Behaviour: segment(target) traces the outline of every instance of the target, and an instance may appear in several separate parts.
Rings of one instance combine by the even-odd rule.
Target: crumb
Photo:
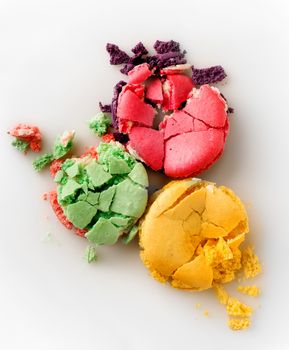
[[[249,318],[230,318],[228,322],[228,326],[233,330],[243,330],[248,328],[251,324],[251,322]]]
[[[221,304],[226,305],[228,301],[229,297],[229,296],[225,289],[222,285],[218,284],[214,285],[214,287],[216,294],[218,299]]]
[[[258,275],[262,270],[260,262],[258,257],[254,252],[252,247],[248,246],[249,247],[246,247],[242,253],[242,265],[244,270],[244,274],[247,279],[252,278]]]
[[[84,255],[84,259],[89,263],[90,263],[97,260],[96,248],[93,246],[88,246],[85,251]]]
[[[204,316],[208,317],[209,315],[209,311],[207,310],[204,311]]]
[[[260,290],[256,285],[250,286],[245,286],[239,285],[237,288],[237,289],[240,293],[247,294],[247,295],[255,297],[260,295]]]
[[[230,316],[237,316],[246,317],[251,316],[252,312],[252,308],[249,306],[245,304],[240,302],[237,298],[231,297],[229,297],[227,303],[226,310],[227,308],[227,314]]]
[[[48,200],[48,193],[47,192],[43,194],[42,197],[43,200]]]

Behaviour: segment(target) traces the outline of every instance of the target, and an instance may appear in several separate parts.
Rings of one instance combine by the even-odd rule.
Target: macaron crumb
[[[246,279],[256,277],[257,275],[261,273],[262,269],[258,256],[254,253],[253,247],[249,246],[248,246],[243,250],[242,255],[242,263],[244,274]]]
[[[255,297],[260,295],[261,291],[260,290],[256,285],[248,286],[239,285],[237,288],[237,290],[241,293],[245,294],[249,296]]]
[[[87,263],[91,263],[97,260],[97,256],[96,249],[94,246],[89,245],[88,247],[87,245],[84,255],[84,259],[85,259]]]
[[[249,328],[251,324],[251,322],[249,318],[230,318],[228,321],[228,325],[231,330],[243,330]]]
[[[206,308],[206,311],[205,309],[203,313],[204,315],[204,316],[208,317],[209,316],[209,312]]]

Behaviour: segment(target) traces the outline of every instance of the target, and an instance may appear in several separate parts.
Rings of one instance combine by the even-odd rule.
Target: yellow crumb
[[[244,271],[245,277],[248,278],[252,278],[258,275],[261,271],[262,270],[260,262],[258,257],[254,252],[252,247],[248,246],[249,247],[246,247],[242,253],[242,264]]]
[[[216,293],[218,299],[221,304],[226,305],[228,301],[229,296],[225,289],[222,285],[218,284],[215,284],[214,287],[214,289]]]
[[[248,328],[251,324],[251,322],[249,318],[230,318],[228,322],[228,326],[233,330],[242,330]]]
[[[205,317],[209,316],[209,314],[208,310],[205,310],[204,312],[204,316],[207,316]]]
[[[241,286],[241,285],[237,287],[237,289],[240,293],[247,294],[247,295],[255,297],[260,295],[260,290],[256,285],[250,286]]]
[[[237,298],[231,297],[229,297],[228,300],[226,308],[227,310],[227,314],[230,316],[236,316],[247,317],[251,315],[252,313],[252,308],[249,306],[245,304],[240,302]]]
[[[197,309],[201,308],[201,303],[196,303],[195,306],[196,310]]]

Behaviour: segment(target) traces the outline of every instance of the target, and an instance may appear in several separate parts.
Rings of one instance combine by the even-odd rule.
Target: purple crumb
[[[114,126],[115,130],[118,130],[117,111],[118,103],[118,98],[120,93],[121,93],[123,86],[125,86],[127,83],[123,81],[119,81],[115,86],[113,90],[113,96],[111,106],[112,120],[113,128]]]
[[[106,113],[111,113],[111,105],[103,105],[100,101],[99,103],[99,107],[101,111],[101,112]]]
[[[221,81],[227,76],[222,66],[218,65],[219,66],[213,66],[209,68],[200,69],[196,69],[192,66],[192,79],[195,84],[200,85],[214,83]]]
[[[131,50],[134,54],[134,56],[130,57],[128,61],[122,69],[120,70],[121,72],[122,73],[127,75],[129,71],[133,69],[135,66],[143,63],[146,62],[146,58],[142,56],[144,56],[148,54],[148,53],[147,49],[144,46],[142,42],[140,42]]]
[[[230,113],[234,113],[234,108],[230,107],[228,107],[228,111],[226,112]]]
[[[115,65],[126,63],[129,61],[129,56],[116,45],[115,44],[108,43],[107,42],[106,49],[110,56],[110,64]]]
[[[180,45],[179,43],[172,40],[168,41],[163,41],[157,40],[153,46],[157,53],[160,54],[171,52],[180,52]]]
[[[125,134],[118,132],[114,132],[113,134],[115,141],[117,141],[123,144],[123,143],[127,143],[129,140],[129,138],[127,134]]]
[[[151,69],[154,67],[161,69],[169,66],[181,64],[185,64],[187,62],[185,58],[185,51],[183,52],[171,52],[160,54],[155,55],[148,58],[147,62],[149,63]]]
[[[142,42],[139,42],[131,51],[137,56],[142,56],[148,54],[148,52],[146,48],[144,46]]]

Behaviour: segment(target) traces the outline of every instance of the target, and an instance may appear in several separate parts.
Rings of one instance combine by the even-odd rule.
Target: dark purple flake
[[[163,41],[157,40],[153,46],[157,53],[160,54],[171,52],[180,52],[180,45],[179,43],[172,40],[168,41]]]
[[[230,107],[228,107],[228,113],[234,113],[234,108]]]
[[[155,67],[161,69],[169,66],[181,64],[185,64],[187,62],[185,58],[185,51],[183,52],[171,52],[160,54],[155,55],[150,57],[148,57],[147,61],[150,66],[151,69]]]
[[[129,138],[127,134],[122,133],[118,132],[114,132],[113,134],[115,141],[117,141],[123,144],[128,142],[129,140]]]
[[[131,51],[137,56],[142,56],[148,54],[148,52],[146,48],[144,46],[142,42],[139,42]]]
[[[118,130],[117,110],[118,104],[118,98],[120,93],[121,93],[123,86],[125,86],[127,83],[123,81],[119,81],[115,86],[113,90],[113,96],[111,106],[112,120],[113,128],[114,126],[115,130]]]
[[[101,111],[101,112],[106,113],[111,113],[111,105],[103,105],[100,101],[99,103],[99,107]]]
[[[219,66],[213,66],[209,68],[200,69],[192,68],[192,79],[195,84],[200,85],[214,83],[221,81],[227,76],[222,66],[218,65]]]
[[[129,56],[116,45],[115,44],[108,43],[107,42],[106,49],[110,56],[110,64],[115,65],[126,63],[129,61]]]

